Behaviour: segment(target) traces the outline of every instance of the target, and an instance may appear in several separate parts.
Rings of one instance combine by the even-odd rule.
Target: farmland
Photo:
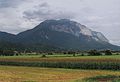
[[[61,55],[58,54],[54,55],[46,55],[46,57],[42,57],[42,55],[31,55],[13,56],[0,56],[0,77],[0,82],[57,82],[83,82],[85,79],[90,78],[90,79],[95,77],[96,79],[96,76],[101,76],[103,77],[105,75],[115,75],[115,77],[119,77],[120,75],[120,55],[101,56],[84,56],[76,55],[75,57],[72,55]]]
[[[11,66],[0,66],[0,82],[83,82],[83,79],[90,77],[98,76],[99,75],[118,75],[118,76],[120,75],[120,71],[114,71],[98,70],[81,70],[67,69],[51,68],[46,68],[30,67],[23,67],[19,66],[21,67]]]
[[[120,70],[120,62],[119,55],[115,55],[114,58],[112,54],[112,56],[108,56],[108,59],[107,56],[86,56],[82,57],[84,56],[68,57],[66,56],[62,57],[64,56],[60,57],[58,56],[57,58],[56,55],[51,55],[53,56],[49,56],[42,58],[44,57],[38,56],[13,56],[9,57],[11,56],[0,57],[0,65],[5,65],[18,66],[22,66],[37,67],[43,67],[58,68],[63,68],[78,69],[93,69],[108,70]]]

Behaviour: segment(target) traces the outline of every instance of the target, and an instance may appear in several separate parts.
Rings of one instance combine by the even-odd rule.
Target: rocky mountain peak
[[[110,44],[108,40],[103,34],[99,32],[93,31],[85,26],[86,25],[83,25],[74,21],[72,21],[68,19],[62,19],[58,20],[48,20],[44,21],[34,28],[29,30],[27,30],[16,35],[12,35],[8,33],[1,33],[0,31],[0,41],[2,42],[6,41],[12,43],[13,46],[13,43],[16,47],[16,44],[20,46],[24,49],[25,48],[29,48],[37,50],[49,49],[51,50],[52,48],[56,49],[76,49],[81,50],[98,49],[116,49],[116,50],[120,49],[120,47]]]
[[[59,32],[63,32],[71,34],[75,36],[80,37],[82,35],[90,37],[95,40],[101,42],[110,42],[108,40],[102,33],[93,31],[85,26],[86,25],[83,25],[74,21],[72,21],[68,19],[61,19],[59,20],[47,20],[43,22],[38,26],[37,27],[37,28],[40,27],[44,29],[46,28],[46,29],[50,28],[48,29]]]

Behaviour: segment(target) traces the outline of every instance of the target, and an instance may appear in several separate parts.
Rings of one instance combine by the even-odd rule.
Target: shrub
[[[106,50],[105,53],[105,55],[112,55],[112,54],[111,50]]]
[[[75,57],[75,54],[72,55]]]
[[[63,52],[63,54],[67,54],[67,52]]]
[[[119,55],[119,53],[116,53],[116,55]]]
[[[75,52],[71,51],[69,51],[68,54],[75,54]]]
[[[81,56],[84,56],[84,53],[82,53]]]
[[[43,53],[42,57],[46,57],[45,53],[44,55]]]
[[[50,52],[46,54],[50,55],[54,55],[53,54],[52,52]]]
[[[97,56],[102,55],[99,51],[95,50],[91,50],[87,53],[91,56]]]
[[[14,56],[14,54],[15,54],[13,50],[0,50],[0,56]]]

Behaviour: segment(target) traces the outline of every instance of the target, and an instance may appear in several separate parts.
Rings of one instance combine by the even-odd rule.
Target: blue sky
[[[34,27],[40,23],[42,21],[49,19],[60,19],[65,18],[74,20],[80,23],[85,25],[89,28],[95,31],[101,32],[102,33],[109,39],[111,43],[118,45],[120,45],[120,5],[120,0],[0,0],[0,31],[3,31],[16,34],[22,31],[33,28]]]

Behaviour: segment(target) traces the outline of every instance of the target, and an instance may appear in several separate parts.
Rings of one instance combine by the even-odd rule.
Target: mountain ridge
[[[120,47],[118,46],[117,46],[110,44],[108,39],[101,33],[100,32],[92,31],[92,30],[87,28],[85,25],[81,25],[81,24],[74,21],[72,21],[68,19],[61,19],[59,20],[46,20],[41,23],[34,28],[29,30],[24,31],[16,35],[9,34],[6,34],[8,37],[7,41],[9,41],[13,43],[22,44],[27,46],[27,48],[37,48],[38,51],[39,49],[39,47],[43,46],[42,49],[44,46],[45,45],[49,45],[51,49],[53,47],[59,49],[73,49],[73,50],[77,49],[81,50],[98,49],[116,49],[114,50],[118,49],[119,51]],[[1,36],[0,37],[0,39],[1,41],[3,37]],[[0,32],[0,35],[3,33],[1,32]],[[46,48],[48,46],[44,47]],[[9,39],[10,38],[12,39]]]

